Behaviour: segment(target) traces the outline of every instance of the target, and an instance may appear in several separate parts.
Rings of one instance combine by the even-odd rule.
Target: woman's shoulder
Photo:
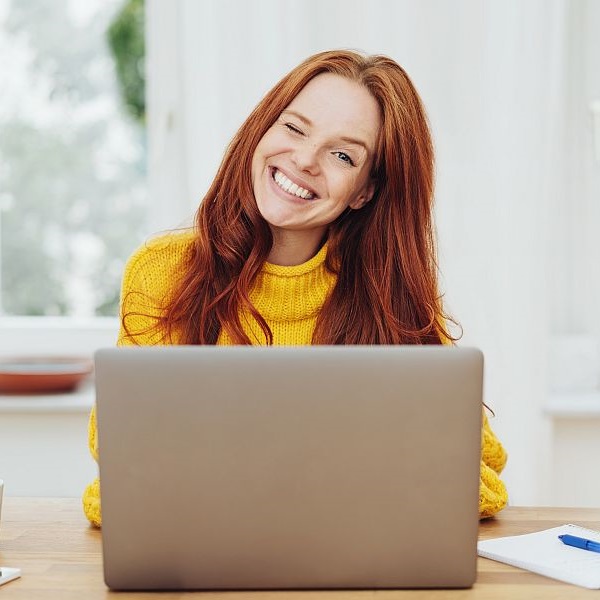
[[[188,256],[198,235],[192,230],[182,230],[159,235],[151,238],[138,247],[130,257],[127,263],[127,269],[136,270],[141,266],[149,266],[154,264],[158,266],[178,263]]]
[[[196,232],[190,229],[186,229],[159,235],[149,239],[136,249],[127,262],[124,273],[123,282],[125,288],[139,287],[132,284],[142,278],[147,286],[154,287],[161,287],[162,279],[167,278],[172,282],[173,274],[179,272],[182,264],[190,254],[197,236]]]

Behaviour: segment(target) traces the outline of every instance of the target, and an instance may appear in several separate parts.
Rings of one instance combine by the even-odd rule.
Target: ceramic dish
[[[15,394],[65,392],[73,390],[81,381],[91,373],[93,366],[92,359],[80,357],[63,357],[42,356],[38,357],[6,357],[0,358],[0,393],[7,394]]]

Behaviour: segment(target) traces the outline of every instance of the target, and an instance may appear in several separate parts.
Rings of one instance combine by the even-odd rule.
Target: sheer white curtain
[[[168,3],[148,0],[149,86],[151,182],[156,230],[178,225],[197,205],[213,177],[228,140],[262,95],[289,69],[311,53],[340,46],[390,55],[406,68],[421,93],[429,113],[437,150],[437,224],[440,247],[440,262],[447,305],[464,327],[463,344],[478,345],[486,353],[486,400],[498,414],[492,424],[510,452],[510,460],[505,476],[513,504],[551,503],[551,427],[543,415],[548,390],[547,355],[551,328],[568,299],[556,297],[555,270],[567,273],[571,264],[572,230],[562,227],[567,214],[571,217],[571,199],[564,196],[568,180],[564,166],[569,157],[567,113],[570,42],[573,35],[572,4],[567,0],[498,1],[463,0],[459,1],[323,0],[174,0]]]

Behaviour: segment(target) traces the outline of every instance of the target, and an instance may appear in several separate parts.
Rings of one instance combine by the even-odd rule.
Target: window
[[[0,0],[0,54],[4,58],[0,75],[0,316],[68,316],[77,317],[114,316],[117,312],[120,280],[125,259],[147,234],[146,147],[144,117],[142,60],[135,55],[143,52],[143,0]],[[117,61],[118,56],[135,59]]]

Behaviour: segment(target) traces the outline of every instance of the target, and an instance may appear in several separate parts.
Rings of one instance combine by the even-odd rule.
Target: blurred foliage
[[[124,112],[118,102],[118,87],[106,38],[107,30],[122,2],[97,0],[94,10],[74,19],[71,0],[21,0],[9,3],[6,18],[0,22],[0,54],[11,69],[0,69],[3,109],[0,113],[0,195],[1,239],[0,274],[2,307],[8,315],[117,315],[121,276],[126,259],[147,235],[146,140],[143,122],[124,118]],[[11,71],[16,76],[1,78]]]
[[[144,10],[144,0],[126,0],[122,9],[113,20],[107,32],[108,42],[116,63],[117,76],[123,101],[129,113],[137,120],[143,123],[145,119],[145,46],[144,29],[145,25]]]

